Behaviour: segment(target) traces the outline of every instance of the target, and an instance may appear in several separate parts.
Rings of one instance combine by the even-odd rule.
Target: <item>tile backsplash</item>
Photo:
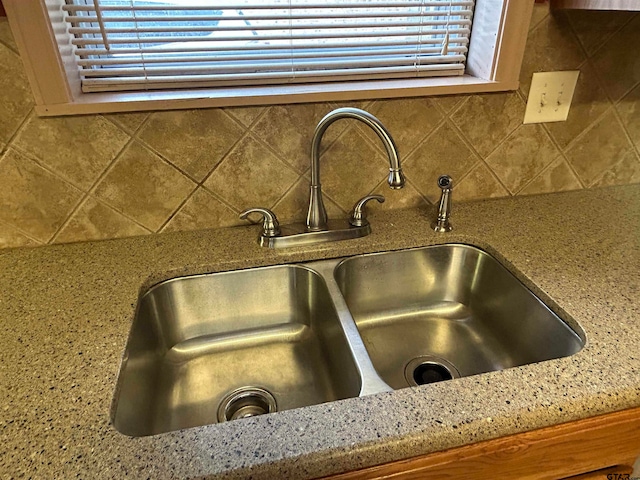
[[[348,104],[331,103],[45,118],[33,114],[33,101],[8,24],[4,18],[0,24],[0,248],[107,238],[242,224],[237,214],[246,207],[265,206],[274,209],[282,222],[304,219],[306,214],[310,141],[316,123],[331,109]],[[382,145],[375,135],[359,122],[341,121],[331,126],[323,140],[321,166],[325,201],[330,217],[346,216],[356,199],[373,192],[385,194],[387,202],[372,208],[428,207],[438,199],[436,176],[448,172],[455,180],[454,201],[579,189],[640,182],[640,14],[621,12],[550,12],[544,3],[535,6],[522,72],[520,91],[510,93],[350,102],[378,116],[395,138],[409,184],[400,191],[386,189],[387,162]],[[532,72],[580,69],[581,73],[568,122],[523,126],[522,122]]]

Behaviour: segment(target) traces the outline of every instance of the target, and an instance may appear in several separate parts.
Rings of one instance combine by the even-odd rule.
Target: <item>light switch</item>
[[[527,106],[523,124],[536,123],[566,121],[580,71],[562,71],[560,72],[542,72],[534,73],[533,76],[528,98]]]

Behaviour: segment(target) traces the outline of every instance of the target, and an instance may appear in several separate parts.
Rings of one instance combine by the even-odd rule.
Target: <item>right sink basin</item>
[[[471,246],[454,244],[352,257],[341,262],[333,273],[377,373],[390,386],[395,389],[528,364],[576,354],[584,345],[584,332],[577,333],[571,328],[493,257],[481,250]]]

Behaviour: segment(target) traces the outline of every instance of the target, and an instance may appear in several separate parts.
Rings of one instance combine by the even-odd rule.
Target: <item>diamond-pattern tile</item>
[[[130,139],[128,135],[100,116],[71,116],[51,118],[40,118],[34,115],[28,121],[15,140],[15,147],[35,157],[40,162],[84,191],[88,190]]]
[[[309,169],[310,161],[309,157],[310,153],[311,143],[316,125],[333,107],[325,103],[316,104],[284,105],[270,107],[260,119],[252,128],[253,133],[276,151],[288,163],[300,173],[304,173]],[[320,151],[323,152],[349,125],[348,121],[340,120],[329,127],[323,137]]]
[[[266,107],[233,107],[231,108],[225,108],[225,112],[233,117],[241,123],[246,127],[248,127],[265,111]]]
[[[571,70],[577,69],[582,64],[586,57],[567,20],[563,11],[557,11],[545,17],[529,34],[520,75],[520,88],[524,93],[528,94],[533,73],[537,72]]]
[[[581,44],[582,44],[588,55],[592,55],[615,33],[633,18],[636,12],[596,10],[567,10],[566,14]]]
[[[7,18],[0,18],[0,41],[10,48],[15,52],[18,52],[17,46],[15,43],[14,38],[9,25]]]
[[[186,231],[218,227],[225,227],[239,225],[245,223],[239,219],[239,215],[205,189],[200,186],[189,199],[164,227],[162,231]]]
[[[89,196],[80,207],[73,215],[70,220],[60,231],[55,239],[56,243],[115,238],[142,235],[150,233],[150,231],[142,227],[120,213],[108,206]]]
[[[443,116],[430,98],[418,98],[416,99],[400,99],[377,101],[371,107],[370,112],[377,117],[391,134],[401,156],[409,154],[442,120]],[[359,122],[354,124],[380,149],[384,150],[384,146],[373,130]]]
[[[546,133],[540,125],[534,124],[532,125],[522,125],[496,150],[486,158],[486,163],[511,193],[516,193],[539,173],[560,153]]]
[[[162,226],[190,193],[195,189],[197,185],[172,166],[168,164],[139,143],[135,142],[129,145],[97,187],[95,193],[98,198],[154,232]]]
[[[570,147],[566,154],[568,160],[585,185],[591,186],[593,182],[607,170],[611,168],[617,163],[633,148],[623,131],[622,127],[611,109]]]
[[[370,192],[379,184],[381,180],[388,177],[389,170],[386,155],[372,146],[358,129],[351,129],[343,134],[320,158],[321,170],[321,184],[325,192],[345,211],[349,211],[356,201]]]
[[[103,115],[103,116],[117,125],[127,133],[132,134],[136,131],[149,116],[150,114],[146,112],[139,113],[121,113],[107,114]]]
[[[412,180],[418,190],[433,203],[437,201],[441,193],[436,183],[438,176],[448,174],[456,181],[468,173],[478,160],[477,156],[470,150],[455,129],[448,122],[440,127],[407,158],[402,168]]]
[[[560,157],[536,177],[517,194],[522,195],[527,195],[556,192],[581,189],[582,187],[578,179],[563,158]]]
[[[284,224],[289,223],[305,221],[308,210],[309,200],[309,188],[310,180],[306,177],[301,177],[295,184],[273,208],[280,222]],[[347,218],[347,213],[342,209],[324,193],[323,200],[329,218]]]
[[[499,145],[513,131],[521,124],[524,117],[525,105],[521,98],[515,93],[488,94],[472,96],[450,117],[481,156],[485,157]]]
[[[566,147],[612,105],[603,89],[600,86],[592,66],[587,62],[582,66],[575,92],[567,120],[564,122],[556,122],[548,123],[547,126],[552,137],[563,150]]]
[[[619,113],[624,126],[634,144],[640,149],[640,85],[639,85],[620,101],[616,106],[616,108]]]
[[[173,112],[111,114],[47,119],[29,117],[34,102],[6,20],[0,20],[0,248],[41,243],[117,237],[159,230],[176,231],[240,224],[237,213],[248,206],[260,205],[273,207],[283,224],[306,218],[310,143],[317,122],[332,109],[347,106],[362,108],[379,117],[397,141],[408,182],[403,190],[392,191],[386,186],[387,165],[383,146],[371,130],[359,122],[342,120],[329,127],[322,144],[321,172],[329,217],[345,217],[359,196],[376,192],[388,198],[384,205],[371,205],[371,212],[417,206],[424,208],[439,198],[436,177],[444,172],[454,176],[456,201],[509,195],[509,191],[522,195],[640,182],[640,59],[634,46],[640,44],[640,15],[624,12],[565,11],[549,14],[548,4],[535,4],[524,61],[521,92],[527,92],[533,71],[582,70],[568,121],[537,126],[521,126],[525,108],[520,93],[507,93],[296,105],[244,107]],[[80,204],[84,191],[94,192]],[[132,134],[140,140],[128,145]]]
[[[16,54],[3,44],[0,44],[0,141],[7,142],[13,136],[20,125],[24,120],[33,106],[34,102],[21,60]]]
[[[543,3],[535,3],[532,13],[532,17],[530,23],[530,30],[532,30],[540,24],[549,14],[549,5],[548,1]]]
[[[41,244],[30,238],[11,225],[0,222],[0,249],[28,246],[35,246]]]
[[[635,16],[633,20],[614,35],[596,53],[593,57],[593,62],[606,91],[613,101],[617,101],[640,82],[640,55],[638,55],[637,47],[640,43],[640,16]]]
[[[381,204],[374,201],[369,203],[371,211],[382,210],[388,210],[412,208],[422,207],[427,208],[431,205],[420,193],[413,184],[407,174],[405,185],[402,189],[390,189],[386,181],[384,181],[371,193],[385,196],[385,202]]]
[[[138,133],[138,138],[148,145],[176,166],[200,183],[208,174],[224,157],[245,132],[241,126],[221,109],[202,109],[194,110],[155,112]]]
[[[509,196],[509,194],[494,176],[484,163],[480,162],[457,184],[459,185],[454,185],[455,198],[459,201],[501,197]]]
[[[631,151],[625,155],[621,161],[605,172],[603,176],[598,179],[594,184],[594,186],[602,186],[619,185],[636,183],[640,183],[640,160],[635,152]]]
[[[34,162],[13,149],[9,149],[0,162],[0,220],[16,227],[41,242],[47,242],[62,225],[79,201],[82,193],[70,184],[49,172]]]
[[[238,210],[243,210],[247,208],[261,206],[270,208],[294,182],[298,180],[299,175],[273,155],[269,149],[250,134],[236,145],[206,181],[203,186],[221,197]]]

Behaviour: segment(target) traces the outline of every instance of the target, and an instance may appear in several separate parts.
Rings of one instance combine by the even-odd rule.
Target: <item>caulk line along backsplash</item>
[[[6,18],[0,21],[0,248],[99,239],[242,224],[237,214],[246,207],[265,206],[274,209],[282,222],[304,219],[306,212],[310,143],[315,125],[329,111],[344,104],[327,103],[50,118],[39,118],[33,114],[33,100]],[[455,179],[455,201],[570,190],[640,182],[640,56],[633,45],[640,45],[640,15],[635,13],[570,11],[550,14],[545,4],[535,6],[518,92],[511,93],[349,102],[378,116],[395,138],[409,184],[402,190],[392,191],[386,188],[387,163],[381,142],[359,122],[339,121],[325,135],[321,160],[325,198],[330,217],[345,216],[355,200],[371,192],[385,194],[387,202],[372,208],[394,209],[429,205],[437,200],[436,176],[446,172]],[[521,125],[532,72],[576,69],[581,71],[568,122],[533,125]]]

